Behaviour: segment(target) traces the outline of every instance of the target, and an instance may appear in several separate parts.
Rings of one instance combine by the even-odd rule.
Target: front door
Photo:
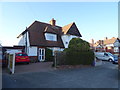
[[[43,48],[39,48],[38,57],[39,62],[40,61],[44,61],[45,59],[45,49]]]

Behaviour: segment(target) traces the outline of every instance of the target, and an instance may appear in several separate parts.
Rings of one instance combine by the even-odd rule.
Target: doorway
[[[45,61],[45,49],[43,48],[39,48],[38,53],[38,60],[41,61]]]

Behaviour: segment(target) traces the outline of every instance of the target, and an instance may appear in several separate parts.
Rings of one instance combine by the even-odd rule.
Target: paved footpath
[[[7,73],[3,73],[2,78],[2,84],[3,88],[118,88],[118,66],[113,64],[109,62],[104,62],[104,64],[102,66],[92,67],[78,68],[74,69],[54,70],[56,69],[51,70],[48,70],[36,72],[19,73],[13,74],[15,75],[10,75]]]

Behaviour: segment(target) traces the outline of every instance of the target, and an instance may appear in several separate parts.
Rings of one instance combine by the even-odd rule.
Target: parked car
[[[114,59],[112,62],[114,63],[112,64],[118,64],[118,56],[117,55],[113,55]]]
[[[95,55],[96,59],[104,60],[109,61],[115,61],[115,59],[114,55],[108,52],[95,52]]]
[[[22,52],[18,53],[16,53],[15,56],[15,63],[25,63],[29,64],[30,62],[30,60],[27,54]]]

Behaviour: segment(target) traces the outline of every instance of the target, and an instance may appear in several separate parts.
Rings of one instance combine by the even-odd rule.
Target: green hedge
[[[78,52],[74,51],[66,52],[66,62],[64,62],[68,65],[80,65],[78,64],[87,65],[91,65],[92,64],[94,59],[94,55],[93,51],[89,50],[91,51],[86,51]]]
[[[80,64],[85,65],[89,65],[93,63],[94,59],[94,53],[91,49],[90,51],[90,46],[88,42],[79,38],[74,38],[71,40],[70,41],[68,48],[63,51],[66,53],[66,59],[65,64],[72,65],[79,65]]]
[[[47,48],[45,50],[45,61],[53,61],[54,60],[54,56],[52,54],[52,50]]]

